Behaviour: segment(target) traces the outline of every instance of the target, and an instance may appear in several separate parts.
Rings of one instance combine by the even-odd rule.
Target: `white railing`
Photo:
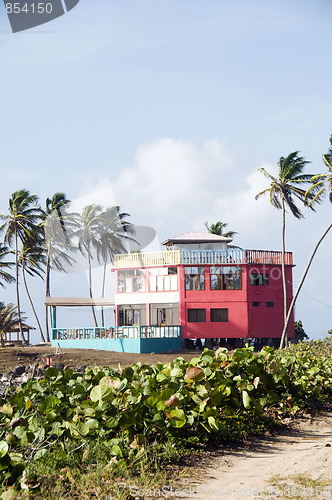
[[[250,250],[233,249],[226,250],[187,250],[176,250],[157,252],[122,254],[115,256],[115,268],[142,268],[152,266],[192,265],[207,264],[215,265],[230,264],[268,264],[281,265],[282,261],[282,253],[278,251]],[[293,265],[293,257],[291,252],[285,252],[285,265]]]
[[[181,263],[180,260],[181,258],[179,249],[175,251],[145,252],[143,253],[119,254],[115,256],[115,268],[134,268],[154,266],[167,265],[177,265]]]
[[[53,340],[89,340],[102,339],[107,340],[129,338],[127,339],[162,338],[176,338],[181,337],[181,327],[178,325],[166,325],[140,326],[122,326],[106,328],[99,327],[77,328],[52,328],[52,334]]]
[[[210,264],[214,265],[217,264],[239,264],[244,263],[244,251],[236,249],[232,250],[218,250],[220,251],[206,250],[181,251],[181,264],[187,265]]]
[[[141,333],[140,331],[141,338],[176,338],[181,337],[181,327],[177,325],[171,325],[169,326],[165,325],[161,326],[155,325],[157,326],[141,326]]]

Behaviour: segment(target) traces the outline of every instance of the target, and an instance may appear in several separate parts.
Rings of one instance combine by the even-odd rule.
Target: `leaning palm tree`
[[[311,182],[312,174],[306,174],[303,172],[305,167],[308,162],[302,157],[298,156],[299,152],[295,151],[286,157],[280,157],[278,164],[278,177],[275,177],[262,168],[258,170],[271,182],[269,187],[257,194],[255,198],[256,200],[263,195],[268,193],[270,198],[270,203],[276,208],[282,210],[282,258],[281,262],[282,266],[283,293],[284,297],[284,323],[285,325],[288,311],[287,286],[285,264],[285,241],[286,219],[286,208],[287,206],[296,219],[300,219],[304,217],[297,205],[294,198],[304,203],[306,199],[306,190],[301,187]],[[285,337],[282,341],[287,345],[287,333]],[[307,195],[311,199],[313,195]],[[279,346],[283,348],[283,342]]]
[[[71,241],[75,225],[77,214],[72,214],[68,212],[69,201],[64,193],[56,192],[51,199],[47,197],[45,210],[42,211],[42,219],[41,226],[43,231],[46,254],[45,293],[45,297],[50,297],[51,289],[51,269],[55,269],[59,271],[66,272],[66,267],[72,264],[74,260],[70,253],[75,250]],[[48,310],[46,305],[45,312],[45,318],[46,336],[48,343],[50,340]]]
[[[4,233],[4,243],[10,247],[14,245],[15,261],[15,271],[16,291],[17,309],[19,329],[22,340],[26,344],[22,328],[20,308],[19,281],[19,252],[20,246],[25,239],[30,238],[37,230],[37,226],[40,219],[41,213],[40,209],[37,205],[38,197],[30,194],[28,190],[23,189],[13,193],[9,201],[9,215],[0,215],[0,218],[6,222],[0,227],[0,233]]]
[[[10,331],[15,327],[16,327],[18,323],[26,318],[22,316],[22,312],[18,313],[18,308],[11,303],[6,305],[2,302],[0,302],[0,335],[1,345],[4,346],[4,337],[6,333]]]
[[[12,262],[5,260],[10,253],[10,250],[5,246],[1,243],[0,244],[0,285],[3,289],[5,287],[4,283],[5,283],[9,284],[14,282],[15,278],[8,272],[14,264],[14,262]]]
[[[126,213],[121,213],[119,205],[106,208],[99,216],[99,245],[97,248],[97,255],[99,262],[102,261],[103,265],[102,292],[102,297],[104,297],[105,291],[106,274],[107,264],[109,263],[113,263],[115,254],[128,252],[125,245],[125,240],[133,240],[133,238],[128,235],[135,235],[134,225],[124,219],[130,215]],[[102,306],[101,308],[101,318],[102,326],[104,326],[104,311]]]
[[[319,174],[312,177],[312,186],[307,190],[306,197],[309,206],[315,202],[319,202],[322,197],[325,193],[328,193],[330,202],[332,203],[332,134],[330,140],[330,148],[327,154],[323,154],[323,160],[328,169],[328,172],[323,174]],[[305,269],[291,303],[288,312],[285,323],[281,341],[283,341],[285,337],[292,312],[296,301],[310,268],[311,264],[320,245],[332,227],[332,221],[327,227],[317,242],[310,256]]]
[[[102,232],[100,215],[102,211],[102,207],[100,205],[92,204],[83,208],[79,223],[79,228],[75,233],[75,235],[78,240],[78,247],[83,256],[88,259],[88,267],[89,295],[92,299],[92,263],[94,250],[100,255],[100,233]],[[95,326],[97,327],[98,325],[96,316],[94,306],[91,306]]]
[[[44,268],[47,260],[46,257],[45,247],[38,234],[34,240],[25,240],[19,253],[19,264],[22,270],[22,276],[25,289],[28,298],[39,329],[40,334],[43,342],[45,342],[45,339],[38,316],[31,297],[27,283],[26,274],[30,276],[37,276],[43,279]]]

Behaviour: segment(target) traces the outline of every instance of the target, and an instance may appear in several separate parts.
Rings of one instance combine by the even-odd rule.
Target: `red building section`
[[[165,241],[166,251],[117,255],[115,263],[115,282],[116,326],[142,325],[147,326],[161,325],[172,326],[180,326],[183,339],[213,338],[224,339],[280,339],[283,328],[284,316],[284,304],[281,267],[282,252],[238,249],[229,248],[230,238],[202,233],[188,233]],[[292,298],[292,254],[287,252],[285,256],[288,304]],[[289,326],[289,338],[295,337],[293,317]]]

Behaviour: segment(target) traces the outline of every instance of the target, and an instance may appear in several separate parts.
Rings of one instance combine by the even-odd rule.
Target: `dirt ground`
[[[260,498],[264,499],[279,498],[304,499],[332,498],[332,404],[327,410],[314,417],[307,415],[300,418],[286,420],[286,427],[273,436],[268,434],[263,440],[255,440],[237,448],[222,450],[199,470],[199,475],[189,480],[185,488],[192,487],[192,494],[181,498],[196,498],[200,500],[211,500],[221,498],[241,499],[248,498]]]
[[[44,365],[46,364],[46,356],[51,355],[51,364],[62,363],[66,366],[70,366],[75,367],[83,365],[92,366],[105,366],[118,367],[119,364],[124,367],[137,362],[152,364],[160,362],[170,362],[174,359],[180,356],[187,360],[200,355],[199,351],[180,351],[168,354],[141,354],[119,353],[111,351],[104,351],[89,349],[63,349],[62,354],[56,354],[56,348],[45,345],[41,346],[17,347],[8,347],[0,348],[0,373],[19,365],[30,365],[37,363]]]

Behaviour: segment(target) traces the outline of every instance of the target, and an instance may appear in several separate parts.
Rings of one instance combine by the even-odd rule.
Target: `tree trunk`
[[[310,267],[318,248],[325,237],[332,227],[332,221],[318,241],[315,246],[306,266],[305,270],[300,281],[289,308],[284,327],[281,340],[281,344],[283,343],[289,323],[292,312],[296,301],[303,284],[308,273]]]
[[[106,268],[107,264],[105,259],[104,264],[103,274],[102,287],[102,299],[104,296],[105,290],[106,272]],[[101,307],[101,324],[103,328],[104,326],[104,310],[102,305]]]
[[[16,295],[18,314],[19,331],[21,336],[22,341],[24,345],[27,345],[27,343],[23,333],[21,315],[20,306],[19,285],[19,273],[18,252],[18,240],[17,229],[15,226],[15,267],[16,289]]]
[[[50,250],[48,247],[47,254],[46,272],[45,283],[45,296],[48,297],[50,296],[50,260],[49,253],[50,255]],[[49,320],[49,309],[47,305],[45,308],[45,316],[46,336],[47,342],[50,342]]]
[[[93,298],[92,291],[92,281],[91,264],[91,260],[90,249],[88,247],[88,258],[89,276],[89,294],[90,298]],[[98,327],[94,306],[91,306],[95,327]]]
[[[31,296],[29,292],[26,280],[25,272],[24,271],[24,267],[22,267],[22,274],[25,288],[30,304],[36,320],[37,322],[41,337],[43,342],[45,342],[45,338],[43,333],[42,330],[40,322],[33,303]]]
[[[283,284],[284,306],[284,325],[286,324],[287,312],[287,282],[286,278],[285,259],[285,234],[286,226],[285,215],[286,217],[285,208],[285,202],[284,197],[282,192],[281,198],[282,206],[282,278]],[[287,345],[288,339],[287,330],[286,328],[285,336],[281,338],[280,349]]]

